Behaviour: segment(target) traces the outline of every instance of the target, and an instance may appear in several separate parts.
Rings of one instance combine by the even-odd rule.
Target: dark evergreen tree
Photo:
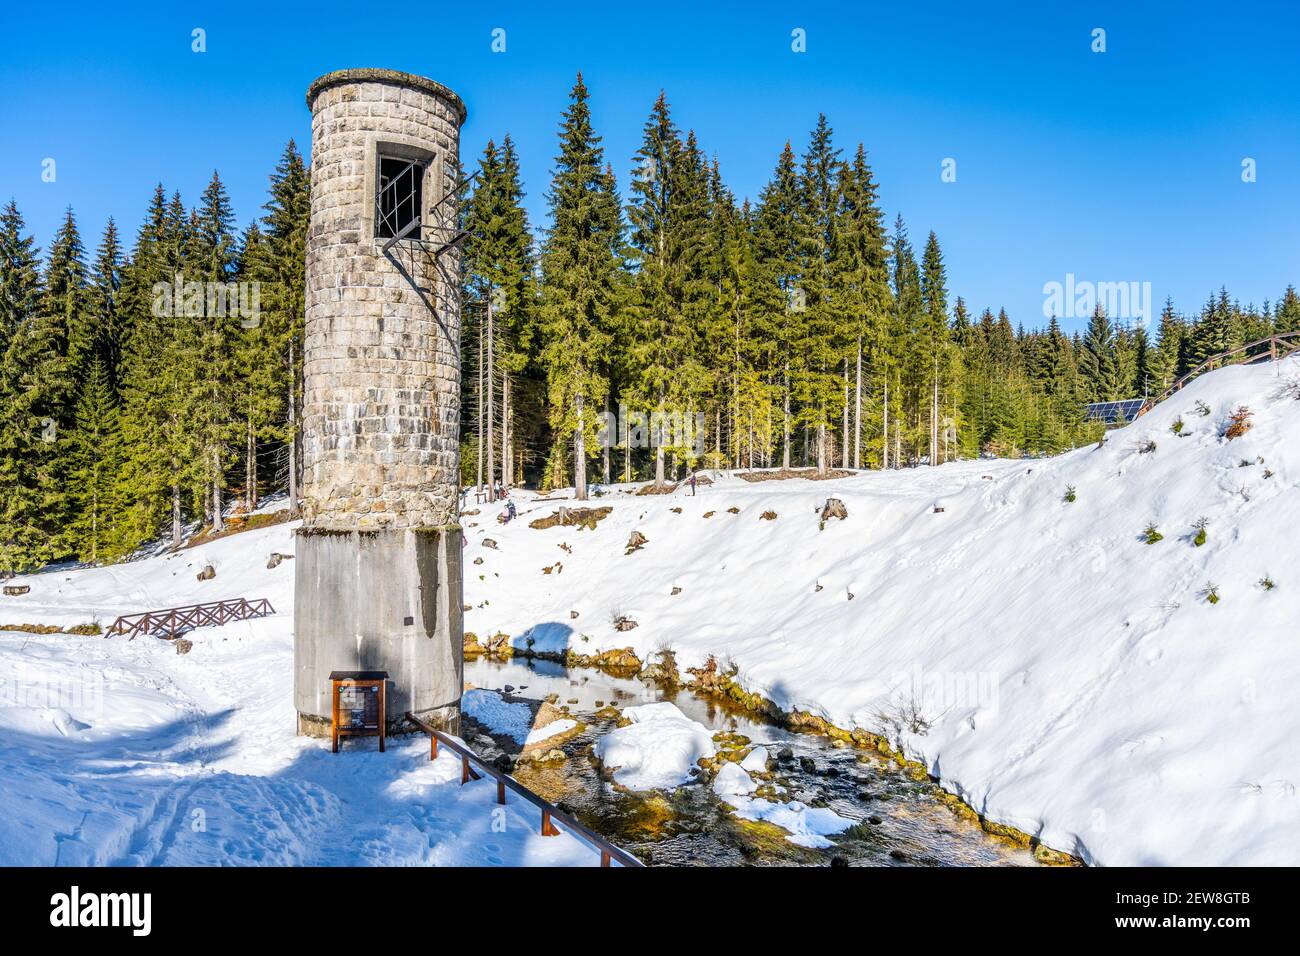
[[[587,497],[587,457],[594,452],[600,403],[607,392],[607,377],[601,373],[621,295],[623,225],[613,172],[605,164],[600,139],[591,126],[589,95],[579,73],[561,122],[560,145],[548,198],[552,221],[543,247],[541,265],[544,285],[541,308],[541,321],[545,341],[540,358],[547,371],[549,421],[555,437],[545,479],[546,486],[562,485],[571,447],[575,493],[580,501]]]
[[[1119,397],[1119,381],[1115,350],[1115,334],[1103,308],[1099,304],[1094,310],[1083,339],[1078,363],[1086,401],[1116,401]]]

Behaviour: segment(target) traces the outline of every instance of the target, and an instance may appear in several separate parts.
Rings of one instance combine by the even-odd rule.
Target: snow
[[[731,805],[737,814],[746,819],[771,823],[788,831],[787,839],[792,843],[809,848],[827,848],[834,845],[826,836],[842,832],[854,825],[855,821],[840,816],[828,808],[813,808],[795,800],[783,802],[740,796],[725,796],[724,800]]]
[[[766,766],[769,755],[767,749],[761,746],[755,746],[743,759],[740,763],[740,767],[749,772],[762,772],[766,771]]]
[[[118,613],[232,596],[269,597],[279,613],[272,617],[191,632],[193,650],[181,656],[164,640],[0,633],[0,834],[0,865],[599,865],[599,855],[573,836],[540,837],[540,812],[520,799],[499,808],[490,777],[460,785],[461,761],[446,748],[431,762],[427,737],[391,738],[383,755],[372,738],[345,742],[336,756],[326,741],[295,736],[292,703],[292,564],[265,569],[269,552],[293,553],[291,530],[280,525],[215,541],[201,550],[111,567],[25,577],[33,593],[0,602],[0,623],[110,622]],[[196,582],[196,568],[210,561],[219,571],[214,581]]]
[[[665,701],[628,708],[622,714],[633,723],[615,729],[597,740],[594,749],[597,756],[606,767],[613,768],[615,781],[633,790],[667,789],[689,782],[699,759],[714,754],[715,748],[710,731],[701,724],[685,716],[674,704]]]
[[[518,743],[525,746],[538,743],[575,728],[578,722],[569,718],[560,718],[538,727],[533,726],[534,718],[533,709],[524,701],[506,701],[500,693],[476,688],[465,691],[461,701],[462,711],[493,731],[510,736]]]
[[[743,687],[840,725],[882,732],[980,812],[1098,865],[1300,864],[1300,710],[1293,701],[1300,681],[1300,493],[1300,402],[1279,393],[1281,380],[1300,377],[1300,361],[1287,361],[1210,373],[1096,446],[1046,460],[965,462],[816,482],[802,479],[751,483],[721,471],[696,494],[634,497],[615,485],[589,504],[614,508],[593,530],[527,527],[564,503],[515,494],[521,518],[504,527],[484,516],[466,517],[466,630],[510,633],[513,646],[588,654],[629,646],[643,660],[671,648],[682,671],[715,657]],[[267,570],[270,552],[294,553],[289,522],[116,566],[22,576],[32,593],[0,599],[0,624],[109,624],[118,614],[232,597],[270,598],[276,616],[193,632],[194,651],[179,657],[167,642],[0,632],[0,863],[209,862],[595,862],[577,840],[537,840],[527,808],[506,807],[531,823],[492,832],[492,797],[481,780],[460,789],[458,764],[427,761],[427,742],[414,738],[375,754],[372,741],[347,742],[344,755],[292,734],[292,560]],[[633,724],[610,733],[603,760],[638,786],[677,786],[712,745],[703,726],[665,712],[632,717]],[[744,811],[821,837],[820,815],[754,800]],[[1235,442],[1219,437],[1228,414],[1243,403],[1254,411],[1254,428]],[[849,516],[818,531],[818,508],[832,495],[844,501]],[[1191,525],[1208,517],[1208,543],[1193,547]],[[633,529],[649,538],[638,552],[623,554]],[[1149,521],[1166,536],[1154,546],[1140,540]],[[1199,594],[1212,582],[1223,599],[1211,606]],[[614,630],[618,614],[639,622],[633,631]],[[562,572],[543,575],[566,543]],[[199,583],[194,575],[210,562],[218,577]],[[202,809],[208,835],[190,829]]]
[[[757,785],[741,765],[728,761],[723,764],[714,780],[713,787],[716,793],[724,797],[751,794],[757,789]]]
[[[713,783],[714,792],[742,818],[772,823],[788,831],[788,840],[798,845],[813,848],[825,848],[834,845],[826,837],[843,831],[855,825],[855,820],[842,817],[827,808],[812,808],[796,800],[785,802],[750,797],[758,787],[742,764],[727,762],[720,769]]]
[[[696,493],[634,497],[615,485],[589,504],[614,508],[593,530],[527,527],[564,503],[516,495],[521,518],[505,527],[467,523],[466,561],[485,559],[466,580],[467,631],[511,634],[513,644],[589,654],[628,646],[644,660],[668,647],[684,672],[715,655],[744,688],[843,726],[882,732],[978,810],[1097,865],[1300,864],[1300,713],[1293,689],[1300,684],[1300,535],[1300,402],[1279,393],[1282,381],[1300,378],[1300,360],[1214,371],[1096,445],[1045,460],[981,460],[817,482],[802,479],[751,483],[721,471]],[[1255,413],[1252,431],[1235,441],[1220,438],[1228,413],[1244,403]],[[845,502],[849,517],[818,530],[817,510],[832,495]],[[1194,548],[1191,525],[1209,517],[1209,542]],[[1140,540],[1149,521],[1166,536],[1154,546]],[[628,556],[623,547],[634,529],[649,540]],[[542,574],[567,544],[562,574]],[[611,622],[624,613],[639,627],[619,633]],[[1216,583],[1222,600],[1210,606],[1199,593]],[[478,544],[485,533],[500,542],[496,552]],[[1075,503],[1062,501],[1068,485],[1076,487]],[[1170,430],[1181,416],[1185,438]]]

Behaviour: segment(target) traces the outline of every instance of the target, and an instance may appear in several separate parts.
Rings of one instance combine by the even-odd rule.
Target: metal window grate
[[[376,237],[386,239],[421,239],[422,188],[425,168],[420,162],[380,155],[378,166],[378,190],[376,200]]]

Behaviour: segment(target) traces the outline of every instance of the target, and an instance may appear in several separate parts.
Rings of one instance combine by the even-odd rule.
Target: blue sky
[[[1300,275],[1300,9],[1293,3],[1151,5],[1054,2],[916,5],[747,3],[412,5],[404,23],[398,5],[314,2],[311,16],[274,3],[10,5],[0,16],[0,201],[13,196],[43,247],[70,203],[92,248],[110,214],[132,239],[155,182],[193,202],[215,167],[229,187],[241,224],[260,213],[268,176],[289,137],[308,147],[310,124],[303,93],[314,76],[340,67],[381,66],[429,75],[458,91],[469,107],[461,154],[469,167],[487,139],[511,133],[520,148],[532,221],[541,223],[557,123],[576,71],[582,69],[592,93],[594,122],[624,185],[643,121],[660,87],[666,90],[679,126],[694,128],[738,195],[756,197],[787,138],[801,151],[819,111],[826,113],[847,156],[861,140],[876,171],[888,219],[901,211],[917,244],[934,228],[946,253],[952,295],[964,295],[973,308],[1006,306],[1014,322],[1041,325],[1045,283],[1064,279],[1150,282],[1156,306],[1169,294],[1182,310],[1195,310],[1221,283],[1244,302],[1274,299]],[[206,30],[207,53],[191,52],[191,30]],[[506,30],[506,53],[491,52],[492,29]],[[956,159],[957,182],[940,181],[946,158]],[[1106,53],[1092,53],[1094,28],[1105,29]],[[1244,158],[1256,162],[1257,182],[1242,183]],[[57,181],[41,181],[46,157],[57,161]],[[806,53],[790,49],[795,28],[806,31]]]

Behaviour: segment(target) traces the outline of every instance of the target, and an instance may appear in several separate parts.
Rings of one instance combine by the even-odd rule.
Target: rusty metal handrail
[[[436,759],[440,742],[459,755],[462,761],[462,785],[481,776],[470,765],[475,764],[497,781],[497,804],[505,804],[505,789],[509,789],[542,811],[541,832],[543,836],[559,835],[560,831],[553,825],[556,820],[574,835],[601,853],[601,867],[609,867],[612,858],[624,866],[642,868],[646,865],[635,856],[613,844],[530,790],[508,775],[487,763],[484,759],[458,741],[407,711],[405,717],[412,723],[431,736],[430,760]]]
[[[158,610],[154,610],[119,616],[108,629],[108,634],[130,634],[132,639],[139,634],[162,630],[171,637],[181,631],[207,625],[223,625],[232,620],[241,620],[272,615],[276,613],[268,599],[262,598],[250,601],[246,597]]]

